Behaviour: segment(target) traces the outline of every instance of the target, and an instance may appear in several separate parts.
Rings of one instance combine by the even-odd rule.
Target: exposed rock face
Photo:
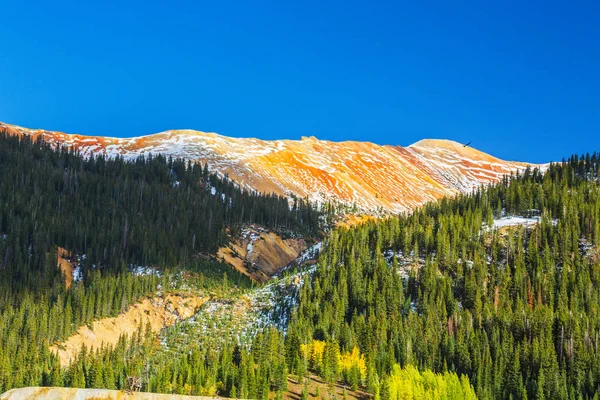
[[[223,262],[228,264],[257,282],[264,282],[298,257],[307,246],[305,240],[300,238],[288,238],[284,239],[275,233],[259,226],[253,225],[243,229],[241,236],[237,238],[230,238],[229,244],[219,249],[216,257]]]
[[[322,203],[330,201],[356,207],[361,211],[403,212],[440,197],[470,191],[477,186],[498,180],[502,176],[526,167],[525,163],[504,161],[455,142],[443,140],[423,140],[407,147],[377,144],[366,142],[333,142],[304,137],[300,140],[285,140],[269,141],[247,138],[233,138],[191,130],[173,130],[146,136],[131,138],[94,137],[31,129],[0,123],[0,129],[10,134],[42,139],[55,146],[68,146],[78,150],[82,155],[102,154],[130,159],[143,154],[163,154],[208,164],[210,170],[228,176],[242,187],[261,192],[301,197]]]

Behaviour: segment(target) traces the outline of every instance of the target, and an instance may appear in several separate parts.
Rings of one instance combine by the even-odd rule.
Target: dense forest
[[[259,332],[247,346],[232,342],[220,349],[197,347],[175,357],[171,354],[167,356],[159,350],[159,346],[147,329],[140,326],[138,332],[130,339],[122,338],[115,349],[102,349],[90,354],[84,350],[77,360],[64,370],[55,367],[44,374],[44,383],[51,386],[124,388],[127,375],[138,375],[144,378],[144,391],[211,396],[217,395],[242,398],[267,400],[271,398],[281,399],[288,386],[289,366],[284,335],[274,328]],[[367,370],[363,356],[356,347],[350,352],[340,354],[338,344],[317,341],[299,348],[303,362],[301,369],[293,378],[303,382],[302,400],[310,399],[307,379],[309,369],[320,372],[330,387],[340,379],[347,381],[349,376],[355,375],[360,383],[376,393],[376,398],[403,399],[421,398],[462,400],[476,398],[474,390],[466,376],[460,378],[456,373],[448,372],[437,374],[429,370],[419,371],[413,366],[402,367],[395,363],[390,373],[380,382],[372,369]],[[321,394],[322,398],[330,398],[329,389]],[[385,394],[379,394],[380,385]],[[348,385],[348,389],[357,389]]]
[[[53,263],[47,263],[47,255],[58,246],[86,256],[84,275],[94,266],[102,270],[123,271],[130,264],[176,268],[194,261],[199,252],[212,254],[227,240],[226,229],[235,230],[241,223],[257,223],[276,230],[283,229],[312,235],[318,230],[318,215],[304,200],[297,200],[291,208],[287,199],[280,196],[255,194],[241,190],[230,181],[209,173],[206,166],[155,156],[141,157],[132,162],[95,156],[85,159],[66,148],[55,151],[43,143],[0,134],[0,260],[2,275],[0,279],[0,308],[13,297],[13,292],[52,286],[56,281],[58,272]]]
[[[316,233],[318,215],[301,200],[292,208],[282,198],[245,193],[198,166],[157,157],[128,162],[97,157],[86,160],[66,150],[51,151],[45,145],[5,137],[0,140],[1,185],[10,189],[0,194],[0,265],[7,273],[1,277],[0,354],[0,390],[29,385],[124,388],[127,375],[144,377],[144,390],[168,393],[216,395],[244,398],[282,398],[290,377],[304,383],[312,373],[329,383],[367,391],[377,400],[421,398],[447,399],[597,399],[600,388],[600,165],[599,155],[574,156],[543,171],[529,170],[467,194],[425,205],[411,213],[330,231],[314,269],[306,273],[287,330],[263,329],[246,342],[226,337],[222,346],[198,346],[188,352],[167,348],[143,325],[132,338],[123,338],[115,349],[83,350],[75,362],[63,369],[47,346],[70,335],[77,326],[106,315],[113,315],[160,285],[166,288],[169,275],[134,276],[126,271],[129,264],[190,269],[201,276],[197,289],[233,284],[228,297],[252,285],[223,265],[202,261],[193,254],[212,250],[224,240],[224,231],[243,221]],[[55,266],[57,244],[89,256],[84,280],[67,289]],[[505,226],[496,222],[513,215],[527,218],[528,225]],[[302,400],[314,398],[305,383]],[[316,397],[336,397],[330,391]]]
[[[11,387],[43,384],[44,371],[57,362],[47,346],[74,333],[77,328],[98,318],[116,315],[143,296],[156,291],[162,282],[158,273],[140,276],[131,273],[129,266],[144,266],[160,272],[163,280],[184,268],[197,276],[201,288],[216,286],[225,277],[239,287],[250,287],[249,280],[228,267],[201,256],[212,253],[227,240],[227,230],[233,233],[244,223],[257,223],[278,231],[312,235],[318,231],[318,214],[302,199],[291,205],[285,197],[244,192],[228,180],[209,173],[206,166],[155,156],[141,157],[132,162],[100,156],[84,158],[67,148],[51,149],[46,143],[0,134],[0,393]],[[67,288],[61,272],[57,267],[57,247],[63,247],[80,256],[82,282]]]
[[[312,340],[336,341],[343,353],[357,347],[365,356],[366,361],[380,377],[392,374],[396,363],[439,372],[451,371],[469,376],[479,398],[514,398],[558,399],[597,398],[600,385],[600,195],[598,154],[572,158],[560,165],[552,165],[544,174],[530,170],[475,193],[426,205],[412,214],[332,232],[311,284],[303,287],[299,308],[288,332],[287,343],[291,349]],[[535,216],[538,223],[527,226],[493,228],[493,221],[506,215]],[[300,365],[301,355],[295,353],[291,366]]]

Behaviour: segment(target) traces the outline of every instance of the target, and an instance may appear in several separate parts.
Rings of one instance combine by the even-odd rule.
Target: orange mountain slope
[[[0,130],[16,135],[42,139],[55,146],[67,146],[75,148],[84,156],[92,154],[119,155],[127,159],[150,153],[177,157],[208,164],[209,169],[222,175],[226,175],[242,187],[261,192],[272,192],[288,196],[293,195],[321,203],[332,201],[350,206],[355,205],[360,212],[403,212],[440,197],[470,191],[477,186],[499,180],[502,176],[526,167],[527,163],[504,161],[469,147],[447,140],[422,140],[408,147],[382,145],[366,142],[333,142],[304,137],[300,140],[287,140],[267,141],[249,138],[233,138],[191,130],[172,130],[151,135],[131,138],[94,137],[35,129],[31,129],[0,123]]]

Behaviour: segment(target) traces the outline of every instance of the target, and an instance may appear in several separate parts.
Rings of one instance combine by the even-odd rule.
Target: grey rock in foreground
[[[177,395],[136,392],[131,394],[124,391],[101,389],[87,389],[69,388],[47,387],[29,387],[25,388],[13,389],[1,395],[0,400],[122,400],[165,400],[169,399],[180,400],[185,400],[216,399],[216,397],[196,396]]]

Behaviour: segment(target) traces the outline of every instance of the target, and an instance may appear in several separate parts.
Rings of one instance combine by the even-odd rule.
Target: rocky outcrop
[[[298,257],[307,247],[305,240],[301,238],[283,238],[279,235],[260,226],[252,225],[243,229],[239,237],[231,237],[228,244],[217,251],[217,258],[221,261],[230,265],[235,269],[258,282],[265,282]]]

